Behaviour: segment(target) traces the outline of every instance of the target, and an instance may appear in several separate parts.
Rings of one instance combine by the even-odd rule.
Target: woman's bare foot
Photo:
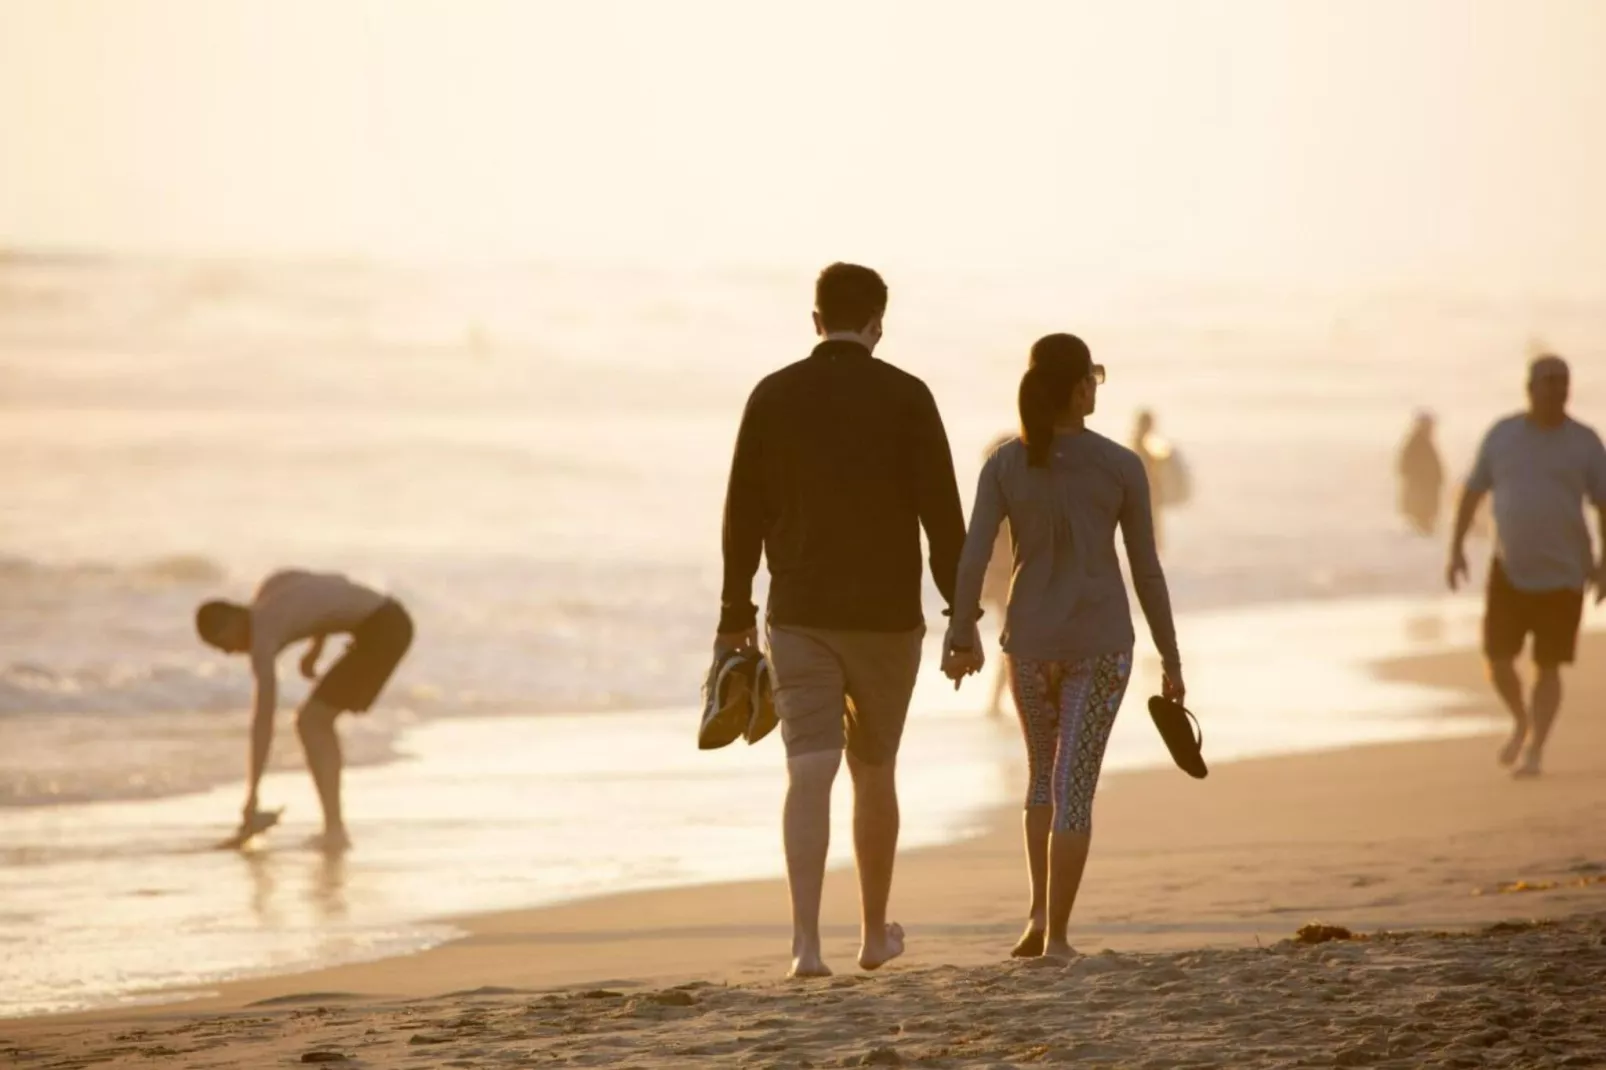
[[[1526,727],[1516,729],[1499,753],[1498,758],[1499,764],[1510,767],[1515,764],[1520,756],[1527,736]]]
[[[904,931],[899,923],[890,923],[885,926],[879,939],[867,939],[863,942],[858,960],[859,965],[866,970],[874,970],[901,955],[905,951]]]
[[[1049,940],[1045,945],[1042,956],[1047,959],[1062,963],[1068,963],[1079,957],[1079,953],[1072,948],[1066,940]]]
[[[795,956],[788,974],[788,978],[799,979],[816,978],[832,976],[832,972],[824,962],[818,950]]]
[[[1011,956],[1017,958],[1031,958],[1043,955],[1045,946],[1045,934],[1042,928],[1030,923],[1011,952]]]

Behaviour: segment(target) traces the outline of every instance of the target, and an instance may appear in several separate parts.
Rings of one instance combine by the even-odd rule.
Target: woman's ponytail
[[[1068,408],[1076,386],[1092,373],[1091,353],[1085,343],[1074,335],[1060,333],[1044,336],[1033,345],[1027,370],[1020,381],[1018,400],[1022,437],[1027,449],[1029,467],[1047,467],[1057,424]]]
[[[1046,368],[1034,365],[1028,368],[1021,380],[1018,399],[1022,439],[1026,446],[1029,467],[1047,467],[1057,421],[1064,408],[1066,398],[1051,381],[1053,377]]]

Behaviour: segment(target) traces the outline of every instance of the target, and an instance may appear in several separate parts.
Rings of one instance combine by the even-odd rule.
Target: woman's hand
[[[978,632],[972,625],[964,635],[956,635],[951,627],[945,638],[942,671],[952,682],[957,690],[965,677],[979,672],[985,663]]]
[[[1180,670],[1175,673],[1167,671],[1162,673],[1162,697],[1179,705],[1184,704],[1186,689]]]
[[[967,650],[949,650],[945,653],[942,664],[942,671],[954,684],[956,691],[965,677],[979,672],[986,662],[978,646]]]

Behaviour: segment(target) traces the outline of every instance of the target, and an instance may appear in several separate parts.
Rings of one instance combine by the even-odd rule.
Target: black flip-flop
[[[1202,755],[1203,734],[1196,717],[1181,704],[1165,697],[1155,696],[1149,700],[1148,707],[1152,718],[1176,765],[1195,779],[1204,779],[1209,773]]]

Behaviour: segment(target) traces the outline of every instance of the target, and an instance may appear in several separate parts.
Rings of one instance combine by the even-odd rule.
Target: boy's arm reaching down
[[[276,658],[264,650],[254,650],[251,656],[252,670],[255,681],[250,741],[248,792],[243,812],[247,823],[258,810],[258,789],[271,749],[277,700]]]

